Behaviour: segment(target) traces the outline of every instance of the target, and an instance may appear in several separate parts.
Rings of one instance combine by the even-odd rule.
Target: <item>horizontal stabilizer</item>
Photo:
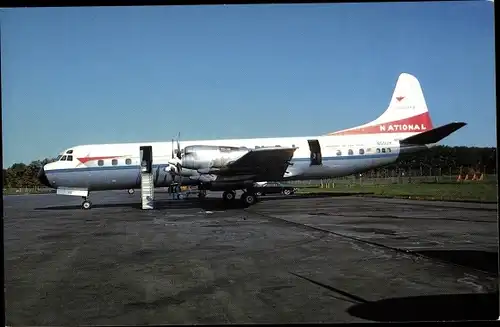
[[[450,123],[433,129],[404,139],[400,141],[400,144],[415,145],[424,145],[437,143],[454,132],[468,124],[461,122],[453,122],[455,123]]]

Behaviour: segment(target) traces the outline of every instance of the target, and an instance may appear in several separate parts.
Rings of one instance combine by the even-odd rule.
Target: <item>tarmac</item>
[[[140,210],[140,194],[128,195],[126,191],[116,192],[98,192],[91,195],[94,207],[89,211],[80,210],[81,199],[50,194],[4,196],[5,296],[7,325],[106,325],[327,322],[463,320],[495,320],[499,317],[498,284],[498,234],[496,205],[414,201],[346,196],[285,197],[267,196],[250,208],[224,207],[219,194],[212,194],[206,199],[169,200],[169,194],[157,192],[157,209],[148,211]]]

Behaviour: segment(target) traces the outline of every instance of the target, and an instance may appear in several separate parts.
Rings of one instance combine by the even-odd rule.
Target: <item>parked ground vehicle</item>
[[[297,190],[298,189],[292,186],[285,185],[279,182],[266,182],[264,183],[257,183],[254,186],[257,195],[275,194],[279,194],[288,195],[294,194]]]

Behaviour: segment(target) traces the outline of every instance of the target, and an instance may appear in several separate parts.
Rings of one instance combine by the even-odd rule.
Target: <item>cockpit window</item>
[[[67,157],[67,161],[72,161],[73,160],[73,156],[72,155],[68,155]]]
[[[73,150],[70,150],[66,151],[66,154],[72,154],[73,152]]]
[[[61,161],[66,161],[67,156],[65,154],[61,159]]]
[[[56,159],[56,161],[59,161],[62,157],[62,155],[58,155]]]

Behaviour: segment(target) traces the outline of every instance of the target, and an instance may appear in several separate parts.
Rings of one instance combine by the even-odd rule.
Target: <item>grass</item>
[[[496,182],[467,181],[465,182],[423,183],[407,184],[359,184],[335,183],[335,187],[331,188],[321,188],[317,186],[304,186],[294,185],[299,188],[298,194],[327,193],[331,193],[368,195],[378,197],[415,199],[419,200],[434,200],[455,201],[474,202],[497,203],[497,186]],[[42,188],[8,188],[3,190],[4,195],[40,194],[56,192],[52,189]]]
[[[409,184],[381,184],[377,185],[341,184],[337,184],[332,188],[308,187],[300,187],[298,193],[305,194],[329,192],[329,193],[370,194],[370,196],[394,198],[408,198],[420,200],[434,200],[455,201],[474,202],[497,203],[497,183],[486,183],[469,181],[461,183],[457,182],[453,183],[431,183]]]
[[[37,194],[43,194],[54,193],[55,191],[54,189],[42,188],[4,188],[3,191],[3,195],[16,195]]]

